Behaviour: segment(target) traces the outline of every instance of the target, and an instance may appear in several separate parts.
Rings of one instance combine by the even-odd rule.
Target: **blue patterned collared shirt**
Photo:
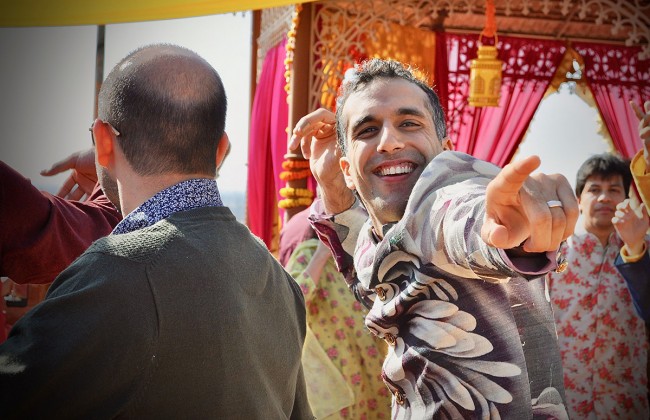
[[[181,182],[159,192],[130,213],[114,228],[112,234],[121,234],[130,232],[150,226],[174,213],[196,208],[213,206],[218,207],[223,205],[216,182],[212,179],[199,178]]]

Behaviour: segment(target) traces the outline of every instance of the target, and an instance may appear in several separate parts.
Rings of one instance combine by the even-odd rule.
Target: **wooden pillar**
[[[292,129],[301,117],[312,111],[309,107],[310,72],[312,52],[311,47],[311,23],[313,3],[303,3],[296,35],[291,84],[291,94],[289,106],[289,128]],[[301,155],[300,150],[288,151],[296,153]]]
[[[252,108],[256,91],[257,83],[258,51],[258,39],[260,35],[261,27],[261,17],[262,13],[261,10],[252,10],[252,16],[251,31],[252,35],[251,40],[251,53],[250,84],[249,116],[252,112]]]
[[[95,83],[95,97],[94,104],[93,117],[95,120],[98,116],[98,96],[101,86],[103,82],[104,64],[105,50],[105,25],[98,25],[97,28],[96,53]]]

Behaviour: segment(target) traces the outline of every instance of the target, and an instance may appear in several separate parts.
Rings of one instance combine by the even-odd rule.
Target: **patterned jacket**
[[[403,217],[398,223],[384,227],[384,238],[380,240],[374,235],[369,220],[359,229],[360,216],[343,214],[325,219],[312,216],[315,228],[332,243],[335,250],[349,248],[349,237],[358,233],[354,255],[355,281],[348,275],[348,282],[360,297],[367,296],[374,302],[366,319],[366,326],[390,345],[381,376],[394,396],[393,418],[530,418],[534,416],[566,418],[560,356],[548,293],[543,275],[556,267],[555,252],[510,260],[504,251],[488,246],[479,237],[485,211],[485,187],[498,172],[498,167],[459,152],[443,152],[431,161],[414,187]],[[341,225],[342,220],[350,222],[348,226]]]

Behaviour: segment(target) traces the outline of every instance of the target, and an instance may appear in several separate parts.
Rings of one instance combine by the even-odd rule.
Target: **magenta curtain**
[[[641,106],[643,102],[650,99],[650,59],[639,59],[640,47],[630,47],[580,42],[574,42],[573,47],[583,58],[585,63],[584,76],[593,94],[603,120],[610,134],[615,147],[624,158],[632,158],[642,147],[642,143],[638,133],[638,120],[629,103],[631,100]]]
[[[281,165],[287,150],[287,135],[288,113],[287,94],[284,88],[286,83],[284,61],[286,54],[286,39],[267,52],[258,84],[256,89],[250,121],[250,128],[248,158],[247,201],[247,223],[251,232],[262,239],[270,249],[273,236],[274,213],[279,197],[279,189],[283,184],[278,175],[282,170]]]
[[[503,167],[510,161],[523,137],[541,100],[561,61],[566,48],[560,41],[507,37],[498,37],[499,58],[504,62],[501,95],[498,107],[473,107],[468,104],[470,68],[470,61],[477,56],[477,45],[478,35],[470,34],[448,34],[444,35],[448,68],[447,81],[447,120],[450,137],[454,143],[455,149]]]

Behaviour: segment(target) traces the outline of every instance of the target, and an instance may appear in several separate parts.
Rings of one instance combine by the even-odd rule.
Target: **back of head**
[[[138,175],[181,174],[201,174],[216,176],[216,149],[224,131],[227,106],[227,101],[222,81],[214,68],[197,54],[182,47],[159,44],[141,48],[129,54],[113,68],[104,82],[99,94],[98,111],[100,119],[111,124],[120,132],[117,141],[130,165]]]
[[[345,128],[342,121],[342,113],[345,104],[350,95],[363,89],[377,79],[403,79],[420,87],[426,94],[429,100],[427,107],[431,113],[437,136],[441,141],[447,137],[447,131],[444,112],[437,94],[427,83],[416,76],[413,69],[397,61],[374,58],[356,65],[354,69],[349,69],[342,84],[340,93],[337,99],[336,122],[336,128],[339,146],[343,154],[346,154]]]
[[[580,167],[577,173],[576,180],[576,188],[575,190],[576,196],[580,197],[588,179],[593,176],[600,178],[606,179],[616,175],[620,175],[623,181],[626,195],[628,194],[632,178],[629,166],[629,162],[616,155],[609,153],[603,153],[591,157],[584,162]]]

